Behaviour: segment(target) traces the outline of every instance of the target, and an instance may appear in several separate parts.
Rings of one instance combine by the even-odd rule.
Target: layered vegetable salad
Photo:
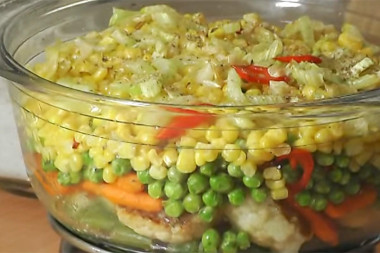
[[[176,245],[193,245],[179,248],[179,252],[251,252],[256,245],[278,252],[298,252],[303,244],[312,239],[319,240],[327,247],[338,246],[343,238],[339,231],[352,227],[345,218],[359,212],[372,212],[377,206],[380,183],[380,135],[376,107],[365,110],[351,107],[341,115],[338,108],[316,109],[313,117],[305,106],[282,112],[283,108],[299,103],[335,98],[378,88],[380,84],[379,48],[365,40],[356,27],[345,23],[340,30],[333,26],[304,16],[281,27],[264,22],[257,13],[249,13],[236,20],[218,20],[209,22],[202,13],[182,14],[168,6],[156,5],[134,11],[115,8],[108,27],[65,42],[59,41],[45,50],[44,59],[30,68],[39,76],[63,86],[129,102],[123,106],[100,106],[96,104],[66,103],[55,97],[53,102],[32,97],[24,99],[23,105],[28,152],[33,154],[32,176],[49,196],[58,200],[66,199],[67,206],[77,208],[82,215],[77,222],[86,223],[89,234],[98,224],[104,231],[111,222],[128,230],[118,234],[118,243],[131,243],[150,251],[156,241],[174,250]],[[103,203],[108,211],[101,212],[90,222],[90,210]],[[357,226],[363,229],[365,222]]]

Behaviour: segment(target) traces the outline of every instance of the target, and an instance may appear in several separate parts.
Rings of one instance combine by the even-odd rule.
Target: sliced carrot
[[[338,205],[333,204],[329,203],[325,211],[325,212],[329,217],[334,218],[340,218],[352,212],[357,210],[362,209],[371,205],[375,202],[377,198],[377,194],[378,194],[376,190],[370,187],[364,187],[360,193],[354,196],[352,196],[348,198],[342,203]]]
[[[118,178],[114,185],[123,190],[130,193],[136,193],[143,192],[144,188],[144,186],[139,180],[136,173],[130,173],[122,177]]]
[[[83,189],[93,194],[102,196],[106,198],[112,202],[119,205],[128,207],[133,208],[139,210],[150,212],[158,212],[162,210],[162,201],[159,199],[155,199],[151,198],[148,194],[144,192],[138,193],[133,193],[127,192],[119,188],[112,185],[104,184],[97,184],[87,181],[82,183]]]

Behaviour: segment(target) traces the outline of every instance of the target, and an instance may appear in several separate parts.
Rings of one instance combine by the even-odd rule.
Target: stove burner
[[[114,248],[111,246],[107,249],[107,245],[97,245],[84,239],[73,233],[67,229],[60,223],[56,220],[53,217],[49,216],[49,220],[53,228],[62,238],[60,246],[59,253],[147,253],[149,252],[123,248],[123,249]],[[376,237],[365,241],[355,247],[348,249],[324,251],[324,252],[329,253],[348,253],[375,253],[374,249],[377,243],[380,243],[380,235]],[[308,253],[313,253],[312,251]]]

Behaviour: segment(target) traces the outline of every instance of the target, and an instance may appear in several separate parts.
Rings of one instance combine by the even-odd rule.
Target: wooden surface
[[[25,198],[10,194],[0,190],[0,226],[1,230],[0,235],[0,253],[58,253],[60,239],[50,226],[48,222],[46,212],[42,205],[38,200]]]

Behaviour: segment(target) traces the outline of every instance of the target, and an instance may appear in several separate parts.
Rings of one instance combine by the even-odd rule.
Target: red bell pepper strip
[[[275,57],[274,59],[279,61],[288,63],[292,61],[295,61],[299,63],[302,62],[306,62],[317,63],[317,64],[322,62],[322,59],[318,57],[311,55],[300,55],[298,56],[285,56]]]
[[[330,203],[328,204],[326,210],[325,208],[325,213],[330,217],[335,219],[340,218],[348,214],[357,210],[365,208],[369,206],[375,202],[378,194],[376,190],[370,187],[364,187],[360,193],[354,196],[351,196],[347,198],[346,199],[343,203],[337,205]]]
[[[80,143],[75,140],[75,138],[73,138],[72,150],[73,149],[77,149],[79,147]]]
[[[166,126],[161,128],[157,134],[156,138],[160,140],[167,140],[179,137],[185,134],[186,130],[197,127],[205,123],[211,122],[215,116],[209,113],[199,112],[194,110],[178,108],[170,107],[164,107],[166,110],[179,113],[187,114],[189,115],[182,115],[174,116],[170,123]]]
[[[294,199],[294,193],[290,192],[290,196],[285,201],[302,217],[308,222],[312,230],[316,237],[325,242],[333,246],[337,245],[339,241],[338,234],[335,226],[331,220],[326,216],[311,209],[307,207],[302,207],[297,204]]]
[[[245,66],[232,65],[232,66],[235,70],[241,79],[247,82],[251,82],[263,84],[267,85],[272,81],[283,81],[288,82],[289,80],[290,79],[286,76],[275,77],[271,76],[268,70],[268,68],[260,66],[252,65],[243,65]]]
[[[310,152],[306,150],[302,149],[292,149],[290,153],[288,155],[284,155],[277,158],[277,161],[281,161],[287,159],[289,160],[291,166],[293,170],[297,169],[297,164],[300,164],[302,166],[303,172],[301,179],[296,183],[290,186],[291,187],[293,191],[298,192],[305,188],[308,184],[311,178],[314,168],[314,161],[312,156]]]

